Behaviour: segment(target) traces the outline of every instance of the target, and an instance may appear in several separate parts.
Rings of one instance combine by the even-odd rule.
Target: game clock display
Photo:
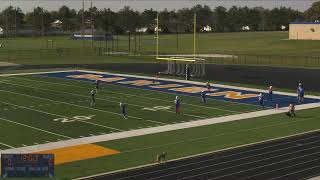
[[[20,177],[54,177],[54,155],[52,154],[2,154],[1,157],[1,178]]]

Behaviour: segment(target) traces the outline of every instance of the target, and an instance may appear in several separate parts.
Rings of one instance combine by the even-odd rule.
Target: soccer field
[[[204,83],[188,81],[163,79],[121,74],[114,74],[91,71],[67,71],[6,75],[0,76],[0,153],[50,153],[55,154],[55,162],[57,169],[56,177],[77,177],[89,175],[142,165],[154,162],[153,157],[156,153],[165,150],[170,152],[170,158],[176,158],[221,149],[294,134],[319,129],[316,117],[317,109],[309,109],[319,106],[319,97],[313,96],[308,96],[303,105],[299,106],[299,110],[306,109],[306,116],[299,116],[295,120],[287,119],[279,120],[283,115],[278,114],[286,111],[284,107],[290,102],[296,101],[295,94],[276,92],[272,103],[266,100],[264,110],[257,105],[257,95],[264,90],[213,84],[212,92],[207,92],[207,104],[202,104],[199,93],[203,90],[207,90]],[[90,91],[95,88],[94,79],[100,79],[101,87],[96,96],[97,103],[95,107],[90,107],[91,96]],[[174,98],[180,96],[182,115],[175,114]],[[119,106],[119,102],[126,102],[128,119],[123,118]],[[274,109],[275,102],[280,106],[279,110]],[[219,137],[212,140],[209,137]]]
[[[124,87],[119,85],[107,84],[103,84],[97,95],[97,103],[96,107],[90,107],[90,103],[91,97],[89,92],[94,87],[93,83],[84,81],[73,81],[62,79],[28,75],[24,76],[17,76],[1,77],[0,93],[1,106],[0,104],[1,112],[0,119],[2,128],[0,132],[1,142],[1,149],[14,148],[70,139],[111,133],[151,127],[210,118],[229,115],[258,110],[255,105],[243,104],[217,100],[209,99],[207,104],[203,105],[199,97],[181,96],[183,113],[180,116],[175,114],[173,101],[176,95],[171,93],[160,92]],[[122,99],[127,105],[129,119],[125,120],[120,112],[119,103]]]

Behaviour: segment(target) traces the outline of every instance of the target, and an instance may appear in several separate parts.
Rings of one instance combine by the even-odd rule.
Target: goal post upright
[[[195,61],[196,59],[196,13],[194,13],[194,30],[193,45],[194,50],[193,53],[193,57]]]
[[[160,58],[159,57],[159,15],[157,12],[156,23],[156,59]]]
[[[167,70],[163,72],[158,72],[160,73],[174,75],[186,75],[187,67],[191,72],[191,76],[198,77],[204,77],[205,75],[205,59],[199,58],[197,58],[197,40],[196,42],[197,34],[197,15],[198,14],[194,13],[193,20],[193,52],[188,55],[178,55],[175,57],[170,57],[170,55],[161,55],[159,51],[160,47],[160,43],[159,41],[160,37],[159,29],[160,31],[159,24],[159,14],[157,14],[156,21],[156,32],[155,30],[156,38],[156,56],[155,60],[167,62]]]

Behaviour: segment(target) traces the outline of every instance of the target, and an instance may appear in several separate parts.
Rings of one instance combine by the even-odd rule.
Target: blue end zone
[[[155,91],[193,96],[201,98],[200,97],[201,88],[206,90],[206,86],[197,85],[189,83],[176,82],[154,79],[153,80],[136,77],[130,77],[111,74],[105,73],[94,73],[90,72],[73,71],[75,72],[70,72],[48,73],[40,74],[37,76],[60,78],[93,82],[98,78],[102,83],[110,83],[116,85]],[[211,92],[211,95],[215,95],[215,93],[221,93],[224,95],[212,96],[208,95],[207,98],[212,99],[232,102],[251,105],[258,105],[258,100],[257,95],[261,92],[253,91],[241,90],[234,88],[229,88],[211,87],[216,90]],[[287,107],[289,103],[297,104],[297,97],[293,96],[285,95],[273,94],[273,101],[268,100],[268,94],[265,94],[265,106],[270,108],[275,107],[277,103],[281,107]],[[304,104],[320,102],[320,99],[305,98]],[[138,81],[140,80],[152,81],[149,83],[145,83],[145,85],[137,85],[132,82]],[[174,84],[179,87],[163,88],[155,88],[156,86],[165,85],[170,85]],[[225,92],[232,92],[240,94],[234,97],[223,94]],[[189,92],[176,90],[180,88],[189,88],[196,90]],[[123,78],[123,79],[110,82],[108,78]],[[76,77],[69,77],[71,76],[78,76]],[[246,97],[247,94],[250,97]]]

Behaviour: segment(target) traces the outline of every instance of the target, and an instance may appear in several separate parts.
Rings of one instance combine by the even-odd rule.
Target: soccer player
[[[191,72],[190,67],[187,65],[186,64],[185,70],[185,74],[186,78],[185,76],[186,80],[190,80]]]
[[[263,108],[264,110],[264,96],[261,92],[258,97],[258,100],[259,106]]]
[[[91,107],[93,107],[97,104],[96,103],[95,95],[96,93],[94,89],[93,90],[92,89],[90,93],[91,95]]]
[[[302,83],[299,83],[297,91],[298,97],[298,101],[299,103],[303,103],[305,94],[304,89],[302,85]]]
[[[176,114],[180,114],[180,104],[181,106],[179,98],[177,95],[176,98],[174,102],[175,102],[176,112]]]
[[[268,89],[268,96],[270,101],[273,101],[273,88],[271,85]]]
[[[206,85],[209,93],[211,93],[211,86],[209,82],[207,82]]]
[[[121,112],[125,120],[126,118],[127,120],[126,108],[126,104],[122,102],[121,101],[119,105],[120,105]]]
[[[286,113],[289,117],[293,117],[291,116],[295,117],[296,116],[295,111],[295,105],[291,103],[290,102],[288,109],[290,110]]]
[[[206,94],[203,90],[201,93],[201,99],[204,105],[205,103],[206,105]]]
[[[99,80],[95,80],[95,84],[94,82],[95,86],[96,92],[98,92],[100,84],[100,81]]]

